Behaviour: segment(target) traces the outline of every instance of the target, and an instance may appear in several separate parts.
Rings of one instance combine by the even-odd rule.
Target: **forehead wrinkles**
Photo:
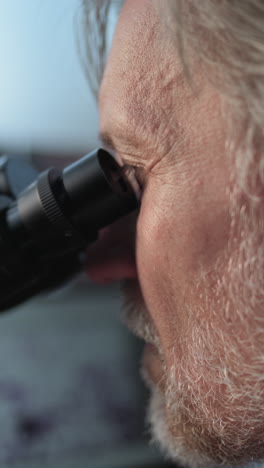
[[[173,48],[173,57],[169,46],[166,42],[166,38],[161,35],[159,17],[151,5],[147,11],[147,15],[133,9],[128,18],[124,16],[126,11],[121,14],[101,89],[100,102],[101,106],[101,127],[110,133],[113,139],[123,140],[129,153],[129,141],[133,147],[133,151],[142,153],[142,149],[152,154],[148,159],[149,166],[155,164],[156,154],[167,154],[175,144],[176,132],[178,127],[174,112],[175,90],[183,78],[182,73],[175,74],[175,58],[176,52]]]
[[[153,61],[148,59],[144,62],[139,64],[139,73],[134,72],[128,81],[126,95],[127,97],[123,111],[124,113],[123,118],[129,122],[131,127],[138,136],[140,144],[144,144],[152,150],[156,149],[166,154],[171,150],[175,141],[178,125],[173,105],[174,99],[175,75],[173,75],[169,61],[153,57]]]

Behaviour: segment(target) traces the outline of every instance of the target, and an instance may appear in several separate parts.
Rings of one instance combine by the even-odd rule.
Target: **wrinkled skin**
[[[251,404],[252,412],[246,413],[253,396],[240,391],[246,381],[252,389],[258,382],[251,371],[260,341],[251,342],[250,352],[245,344],[255,326],[253,313],[242,320],[240,306],[231,298],[228,286],[235,280],[230,264],[236,264],[239,254],[239,242],[233,240],[230,231],[231,221],[230,176],[232,167],[225,150],[226,131],[219,94],[210,84],[198,61],[193,62],[192,74],[195,78],[196,93],[185,76],[175,44],[163,32],[158,14],[150,0],[127,0],[121,12],[100,91],[100,129],[115,148],[117,156],[127,164],[137,167],[136,174],[143,188],[142,201],[138,217],[133,215],[104,230],[96,246],[90,248],[88,272],[94,281],[127,280],[125,288],[130,309],[130,321],[139,334],[154,346],[147,346],[143,358],[144,373],[153,392],[152,411],[158,415],[150,419],[163,420],[152,424],[163,427],[156,430],[156,436],[175,459],[194,466],[206,463],[237,463],[264,455],[259,447],[259,434],[264,432],[259,423],[253,427],[254,415],[258,408]],[[244,420],[249,421],[242,436],[240,429]]]

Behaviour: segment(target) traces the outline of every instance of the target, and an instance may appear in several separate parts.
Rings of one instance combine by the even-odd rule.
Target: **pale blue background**
[[[85,150],[95,146],[97,142],[98,120],[96,105],[81,67],[76,44],[76,23],[80,14],[80,0],[0,0],[0,148],[11,148],[17,151],[60,151],[73,152]]]

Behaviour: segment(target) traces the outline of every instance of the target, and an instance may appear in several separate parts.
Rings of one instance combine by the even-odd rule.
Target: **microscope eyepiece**
[[[19,193],[12,190],[10,172],[16,169],[16,180],[18,175],[17,166],[21,161],[0,158],[0,248],[1,256],[0,277],[0,312],[41,291],[56,287],[82,269],[85,250],[88,244],[96,240],[99,230],[136,209],[139,203],[135,187],[128,179],[124,170],[106,150],[98,149],[70,165],[62,171],[56,168],[51,168],[39,174],[28,164],[28,173],[24,162],[23,173],[24,182],[15,184],[21,188]],[[6,177],[9,170],[9,178]]]

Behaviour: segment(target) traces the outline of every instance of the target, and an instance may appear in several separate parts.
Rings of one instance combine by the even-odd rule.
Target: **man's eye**
[[[137,197],[139,199],[141,198],[143,187],[143,182],[140,176],[140,172],[139,167],[132,166],[124,164],[123,169],[125,175],[129,181],[134,190]]]
[[[145,187],[146,185],[146,181],[147,175],[146,177],[146,172],[143,167],[142,167],[136,166],[138,167],[134,167],[135,175],[136,178],[139,185],[142,191]]]

